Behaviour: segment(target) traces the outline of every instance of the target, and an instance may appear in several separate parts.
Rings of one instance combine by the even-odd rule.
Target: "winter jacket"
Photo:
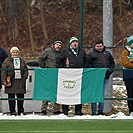
[[[43,68],[56,68],[57,67],[56,62],[56,58],[59,54],[59,52],[55,50],[53,44],[50,48],[46,48],[39,57],[38,59],[40,67]]]
[[[8,57],[8,55],[4,49],[2,48],[0,48],[0,69],[2,66],[2,64],[4,60]]]
[[[71,50],[70,47],[68,47],[63,50],[61,52],[57,58],[57,63],[59,68],[66,68],[66,60],[68,56],[69,63],[69,67],[72,68],[83,68],[88,67],[87,55],[86,54],[85,50],[81,48],[78,49],[78,53],[77,56],[75,55],[74,54]]]
[[[129,57],[130,51],[126,48],[125,48],[122,53],[121,56],[121,61],[124,68],[128,68],[126,69],[124,69],[123,72],[123,80],[126,80],[133,79],[133,70],[130,69],[133,69],[133,63],[131,63],[128,59],[128,55]],[[129,69],[131,70],[128,70]]]
[[[7,76],[10,76],[11,78],[11,85],[12,83],[11,87],[5,87],[5,93],[12,94],[25,94],[26,92],[26,80],[28,77],[28,70],[21,70],[21,79],[15,79],[15,75],[14,70],[2,70],[1,73],[1,77],[2,83],[6,82]],[[14,68],[13,61],[14,60],[10,57],[9,57],[6,59],[5,60],[2,65],[2,68]],[[27,68],[27,67],[23,59],[20,58],[20,68]]]
[[[107,70],[105,77],[105,79],[109,79],[110,76],[113,72],[113,70],[110,70],[114,68],[115,62],[114,64],[114,59],[110,52],[106,50],[105,46],[102,52],[97,51],[94,46],[93,50],[94,51],[92,51],[87,55],[89,64],[89,67],[96,68],[111,68]]]
[[[8,55],[4,49],[0,47],[0,68],[2,68],[2,64],[4,61],[8,56]],[[1,80],[1,76],[0,77],[0,90],[2,87]],[[1,72],[0,70],[0,76],[1,74]]]

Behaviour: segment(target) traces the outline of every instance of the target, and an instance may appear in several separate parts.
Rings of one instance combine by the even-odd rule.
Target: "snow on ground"
[[[122,78],[116,77],[118,78],[113,78],[113,98],[127,98],[127,94],[126,87],[125,86]],[[112,102],[113,107],[116,111],[121,112],[128,114],[128,111],[127,100],[116,100]]]
[[[88,114],[87,115],[79,116],[72,116],[74,115],[67,116],[63,114],[57,115],[52,115],[48,116],[47,114],[47,116],[34,113],[34,112],[30,114],[18,116],[11,116],[7,114],[0,113],[0,120],[58,120],[56,119],[61,120],[73,120],[78,119],[76,120],[81,119],[108,119],[106,120],[111,119],[133,119],[133,116],[128,116],[124,114],[126,113],[122,113],[128,111],[127,105],[127,101],[125,100],[114,100],[116,101],[112,103],[113,107],[114,108],[118,111],[117,112],[116,114],[112,114],[108,116],[97,115],[93,116]],[[122,79],[120,78],[115,78],[117,79],[113,79],[113,81],[117,81],[118,84],[118,81],[121,82],[119,85],[114,83],[113,86],[113,96],[114,98],[116,94],[118,98],[119,97],[123,97],[125,98],[127,97],[126,93],[126,89],[124,84],[122,83]]]
[[[110,115],[111,116],[101,116],[103,115],[96,116],[98,115],[94,116],[89,115],[77,116],[67,116],[63,114],[57,115],[46,116],[42,115],[37,115],[33,113],[33,114],[26,115],[16,116],[10,116],[6,114],[2,115],[4,114],[0,113],[0,120],[58,120],[56,119],[61,120],[72,120],[87,119],[93,119],[91,120],[96,119],[107,119],[105,120],[112,119],[133,119],[133,115],[132,117],[130,116],[126,116],[124,113],[120,112],[119,113]]]

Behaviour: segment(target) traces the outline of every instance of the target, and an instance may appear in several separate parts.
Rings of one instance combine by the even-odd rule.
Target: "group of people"
[[[104,45],[102,40],[100,40],[96,41],[96,43],[92,51],[88,54],[86,54],[85,50],[79,46],[79,42],[78,38],[74,37],[71,37],[68,46],[62,50],[61,51],[62,45],[63,43],[59,40],[55,41],[50,48],[45,49],[45,51],[40,55],[38,59],[39,61],[40,67],[45,68],[51,68],[55,67],[60,68],[101,68],[109,68],[106,73],[104,84],[104,89],[107,89],[108,87],[108,81],[110,76],[113,72],[114,65],[115,65],[113,56],[111,54],[108,50],[107,52],[105,45]],[[62,105],[62,113],[60,110],[60,105],[56,103],[54,105],[54,110],[53,114],[58,114],[63,113],[66,115],[68,115],[69,109],[69,105]],[[82,110],[82,105],[80,104],[76,105],[75,106],[75,115],[83,115]],[[105,115],[104,110],[104,103],[99,103],[98,106],[98,115]],[[43,112],[45,116],[46,115],[48,103],[48,101],[43,101],[42,104],[42,114]],[[91,108],[92,106],[92,115],[96,114],[95,113],[95,107],[94,107],[96,103],[92,103]],[[69,60],[69,65],[67,62],[66,64],[67,60]]]
[[[113,71],[115,64],[114,59],[112,55],[109,51],[107,51],[105,46],[102,40],[98,40],[95,44],[92,51],[87,54],[84,49],[79,46],[79,41],[77,37],[71,37],[69,41],[69,45],[66,48],[62,49],[63,42],[60,40],[56,40],[51,46],[51,47],[45,49],[41,54],[38,59],[39,64],[41,68],[96,68],[108,68],[105,75],[104,86],[103,90],[106,91],[108,88],[108,84],[110,76],[113,72]],[[1,67],[4,68],[13,68],[13,71],[12,69],[6,70],[1,70],[1,83],[6,86],[5,87],[5,91],[8,95],[9,109],[11,115],[21,115],[21,114],[25,115],[24,108],[24,101],[23,99],[26,92],[26,80],[28,76],[28,70],[25,62],[20,56],[20,50],[16,47],[12,47],[10,50],[10,54],[9,58],[5,50],[1,48],[0,55],[1,61],[0,59]],[[133,98],[133,70],[129,70],[133,68],[133,60],[132,56],[133,50],[133,36],[129,36],[127,39],[127,43],[122,53],[122,65],[128,69],[124,69],[123,74],[123,79],[125,82],[126,87],[128,96],[128,98]],[[56,103],[54,103],[54,110],[53,114],[58,114],[63,113],[68,116],[69,109],[69,105],[60,105]],[[98,106],[97,113],[97,115],[106,115],[104,112],[104,103],[91,103],[92,115],[95,115],[95,109],[96,105]],[[42,105],[41,110],[44,115],[48,114],[47,113],[48,103],[50,101],[42,101]],[[75,105],[75,115],[83,115],[82,110],[82,104],[77,104],[79,105]],[[133,100],[128,100],[129,113],[133,116]],[[17,111],[16,113],[15,106],[16,103],[14,99],[16,95],[21,100],[17,100]],[[23,70],[19,68],[26,68],[26,70]],[[104,92],[104,97],[106,97],[105,93]],[[62,112],[60,109],[62,106]]]

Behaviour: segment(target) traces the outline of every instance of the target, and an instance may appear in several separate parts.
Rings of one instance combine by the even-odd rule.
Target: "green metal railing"
[[[2,98],[1,96],[0,100],[33,100],[33,98]],[[35,70],[32,68],[23,68],[19,69],[9,68],[1,68],[0,70]],[[133,100],[133,98],[104,98],[104,100]],[[116,69],[110,69],[116,71],[122,71],[126,69],[118,68],[114,68]],[[95,110],[94,114],[96,114],[96,103],[94,109]],[[133,70],[133,69],[127,69],[129,70]]]
[[[0,98],[0,100],[34,100],[31,98]],[[133,100],[133,98],[104,98],[104,100]]]
[[[0,98],[0,100],[34,100],[31,98]],[[32,68],[23,68],[19,69],[9,68],[1,68],[0,70],[35,70]],[[104,100],[133,100],[133,98],[104,98]],[[116,71],[121,71],[126,69],[118,68],[114,68],[116,69],[110,69]],[[133,70],[133,69],[127,69],[129,70]]]

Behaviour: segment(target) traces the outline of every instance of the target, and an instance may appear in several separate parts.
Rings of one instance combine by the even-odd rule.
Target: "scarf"
[[[14,66],[15,69],[20,69],[20,58],[13,58],[13,62]],[[21,71],[20,70],[14,70],[15,74],[15,79],[21,79]]]
[[[129,52],[130,50],[130,55],[128,57],[129,61],[132,57],[133,59],[133,49],[131,48],[129,48],[131,47],[127,45],[125,46],[128,50]]]
[[[70,45],[70,48],[74,55],[77,57],[78,53],[78,49],[74,50]]]

